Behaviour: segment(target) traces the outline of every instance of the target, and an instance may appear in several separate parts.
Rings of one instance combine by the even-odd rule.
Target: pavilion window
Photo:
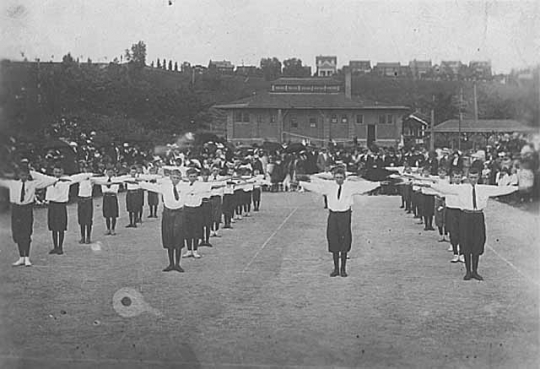
[[[242,118],[242,122],[244,122],[249,123],[250,121],[250,114],[248,113],[243,113]]]
[[[336,114],[332,114],[331,117],[331,122],[333,123],[337,123],[338,119]]]
[[[348,123],[348,116],[344,114],[344,115],[341,116],[341,123]]]
[[[364,118],[362,114],[357,114],[356,117],[356,123],[359,124],[363,124],[364,122],[363,123],[363,118]]]
[[[382,114],[380,115],[379,116],[379,124],[386,124],[386,115]]]
[[[310,117],[309,119],[309,123],[311,128],[316,128],[317,126],[317,118],[315,117]]]

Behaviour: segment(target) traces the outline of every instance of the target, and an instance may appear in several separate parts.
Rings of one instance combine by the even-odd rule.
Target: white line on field
[[[486,244],[487,248],[488,248],[498,257],[506,263],[519,274],[527,280],[540,287],[540,283],[525,274],[518,268],[508,260],[501,255],[494,249],[488,244]]]
[[[291,212],[282,222],[278,227],[267,239],[262,245],[259,250],[258,250],[250,261],[242,271],[243,274],[250,266],[259,254],[265,247],[268,243],[277,233],[283,226],[288,220],[298,209],[298,207],[295,207]]]

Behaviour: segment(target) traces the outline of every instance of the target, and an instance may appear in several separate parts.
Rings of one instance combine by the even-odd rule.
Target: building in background
[[[227,112],[227,140],[248,143],[269,141],[280,142],[299,142],[305,140],[317,146],[325,146],[330,142],[349,142],[355,139],[362,145],[366,146],[374,143],[381,146],[395,146],[400,142],[402,131],[402,119],[409,111],[409,107],[366,101],[351,95],[351,74],[349,69],[345,67],[345,84],[334,79],[325,77],[307,78],[283,78],[273,81],[269,91],[230,103],[214,106]]]
[[[375,74],[382,77],[399,77],[401,72],[401,66],[399,62],[378,62],[374,68],[374,70]]]
[[[219,73],[224,74],[233,74],[234,72],[234,65],[229,61],[224,60],[222,61],[214,61],[210,60],[208,68],[210,70],[215,68]]]
[[[337,56],[316,56],[316,77],[331,77],[337,73]]]
[[[349,67],[353,75],[360,75],[370,73],[372,68],[371,67],[371,63],[369,60],[359,61],[355,61],[351,60],[349,63]]]
[[[420,61],[415,59],[415,60],[409,62],[409,65],[412,76],[415,79],[424,79],[428,77],[432,74],[432,68],[433,68],[431,60],[427,61]]]
[[[235,72],[235,74],[243,76],[250,76],[248,77],[262,75],[262,71],[258,68],[255,66],[237,66]]]
[[[490,80],[492,77],[491,61],[471,61],[469,64],[469,72],[472,78],[476,80]]]

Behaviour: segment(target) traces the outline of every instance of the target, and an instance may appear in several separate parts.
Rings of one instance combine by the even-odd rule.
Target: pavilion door
[[[370,146],[376,139],[376,126],[372,124],[368,125],[367,126],[367,145]]]

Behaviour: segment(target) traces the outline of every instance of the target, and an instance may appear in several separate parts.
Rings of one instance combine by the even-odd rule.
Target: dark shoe
[[[171,265],[167,266],[164,270],[163,268],[163,272],[168,272],[174,270],[175,270],[175,266],[174,265]]]
[[[86,240],[86,244],[91,244],[91,240],[89,238],[87,239]]]
[[[473,272],[471,275],[472,278],[475,279],[479,281],[483,281],[483,277],[478,274],[479,273]]]
[[[211,244],[207,242],[201,244],[198,246],[213,247],[212,244]]]
[[[55,248],[49,251],[49,253],[50,255],[55,254],[57,254],[58,250],[59,249]]]
[[[183,273],[184,271],[184,270],[180,265],[176,265],[175,267],[174,265],[174,270],[178,272]]]
[[[407,210],[407,214],[411,214],[412,212],[413,211]]]
[[[471,280],[472,276],[471,273],[467,272],[463,279],[466,280]]]
[[[126,225],[126,228],[132,228],[135,226],[133,224],[130,224]]]
[[[230,225],[224,225],[223,228],[226,229],[231,229],[234,228]]]
[[[340,275],[342,277],[347,277],[348,275],[345,270],[341,270]]]
[[[158,216],[156,215],[154,215],[154,218],[158,218]]]
[[[79,240],[79,244],[85,244],[86,243],[84,238],[82,238]]]
[[[133,228],[137,228],[137,227],[136,223],[132,225]]]
[[[63,249],[59,248],[56,253],[59,255],[63,255],[64,254]]]
[[[147,217],[148,218],[153,218],[153,215],[152,214]]]
[[[427,230],[431,231],[435,231],[436,230],[432,227],[428,227]]]
[[[403,205],[398,208],[402,209],[404,208],[404,207]]]
[[[335,277],[339,275],[339,271],[338,270],[334,270],[330,275],[330,277]]]

